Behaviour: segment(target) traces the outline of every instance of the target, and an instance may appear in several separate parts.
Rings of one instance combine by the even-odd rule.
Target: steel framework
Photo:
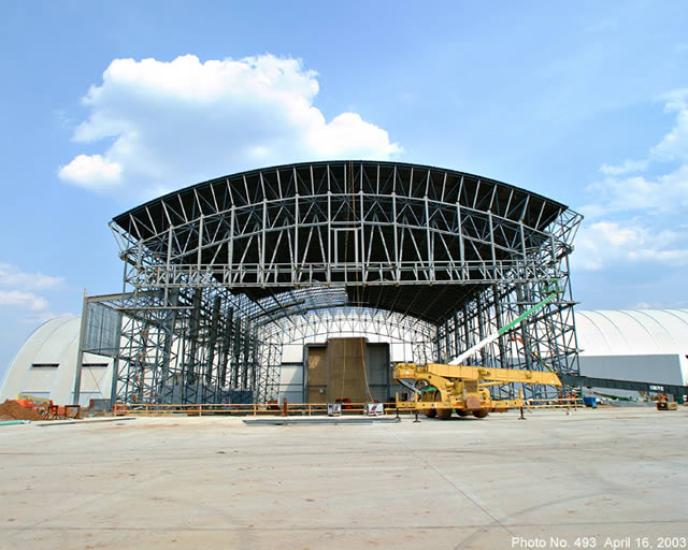
[[[557,289],[558,298],[471,360],[475,363],[577,374],[577,348],[568,262],[581,216],[564,205],[521,188],[474,175],[427,166],[371,161],[335,161],[279,166],[222,177],[168,194],[115,217],[111,223],[124,263],[123,294],[88,298],[88,304],[100,303],[119,314],[113,397],[126,402],[186,403],[252,400],[261,403],[277,397],[282,345],[323,335],[374,333],[411,346],[415,361],[446,361]],[[97,339],[85,338],[89,321],[83,319],[81,351],[99,351]],[[514,388],[503,387],[494,391],[513,394]]]

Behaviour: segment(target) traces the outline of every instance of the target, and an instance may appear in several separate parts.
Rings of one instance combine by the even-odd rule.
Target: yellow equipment
[[[665,394],[658,394],[656,402],[656,406],[657,410],[663,411],[672,410],[678,410],[677,403],[673,399],[669,401],[669,397]]]
[[[414,393],[414,400],[401,400],[397,394],[397,407],[401,409],[412,409],[424,413],[429,417],[444,419],[450,418],[454,409],[460,417],[472,414],[477,418],[485,418],[491,411],[502,412],[508,409],[522,407],[524,403],[522,398],[509,400],[497,400],[492,398],[488,387],[512,383],[532,385],[562,386],[561,382],[555,373],[501,368],[492,369],[484,367],[430,363],[425,365],[418,365],[414,363],[396,363],[393,377]],[[414,386],[409,384],[405,380],[415,380]]]

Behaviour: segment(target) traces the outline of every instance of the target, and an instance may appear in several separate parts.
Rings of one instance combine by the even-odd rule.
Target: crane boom
[[[486,346],[495,341],[501,336],[510,331],[527,318],[542,310],[545,306],[556,298],[559,291],[557,289],[548,294],[545,298],[522,313],[512,321],[478,342],[447,363],[450,365],[459,365]]]
[[[518,383],[539,385],[562,386],[561,382],[557,374],[552,372],[499,368],[488,368],[476,366],[458,366],[445,364],[431,363],[422,366],[411,363],[396,363],[394,371],[394,379],[425,379],[429,376],[451,379],[463,379],[478,380],[482,383],[496,382],[501,383]]]

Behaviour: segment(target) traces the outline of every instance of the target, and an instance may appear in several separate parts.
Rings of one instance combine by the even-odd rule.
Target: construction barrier
[[[570,398],[540,399],[530,399],[525,402],[525,408],[530,409],[555,408],[581,408],[585,406],[582,398],[575,398]]]
[[[231,415],[238,416],[254,416],[269,415],[300,416],[327,415],[329,403],[284,403],[280,406],[276,403],[248,404],[122,404],[118,403],[114,409],[116,415],[124,415],[155,416],[176,415],[199,416]],[[368,415],[368,403],[341,403],[341,415]],[[409,408],[397,408],[395,402],[381,404],[389,414],[410,414],[414,411]]]
[[[113,410],[115,415],[161,416],[170,415],[205,416],[274,416],[278,415],[287,416],[300,416],[327,415],[331,413],[332,403],[273,403],[232,404],[116,404]],[[393,402],[375,404],[367,403],[348,403],[341,403],[341,415],[371,415],[371,405],[375,405],[373,414],[380,414],[380,410],[392,415],[401,414],[413,414],[416,410],[412,407],[399,407]],[[579,408],[584,406],[581,398],[558,398],[556,399],[532,399],[525,402],[524,407],[528,409],[561,408]]]

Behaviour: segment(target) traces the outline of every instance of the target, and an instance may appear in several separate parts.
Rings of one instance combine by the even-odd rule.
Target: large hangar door
[[[313,403],[324,403],[346,398],[356,403],[362,403],[374,400],[386,402],[390,395],[390,376],[389,345],[385,343],[370,343],[364,338],[332,338],[324,345],[306,345],[304,354],[306,375],[305,393],[307,401]]]
[[[328,403],[340,399],[348,399],[355,403],[367,402],[369,398],[365,369],[366,349],[366,338],[333,338],[328,340],[325,358],[325,365],[328,375]]]

